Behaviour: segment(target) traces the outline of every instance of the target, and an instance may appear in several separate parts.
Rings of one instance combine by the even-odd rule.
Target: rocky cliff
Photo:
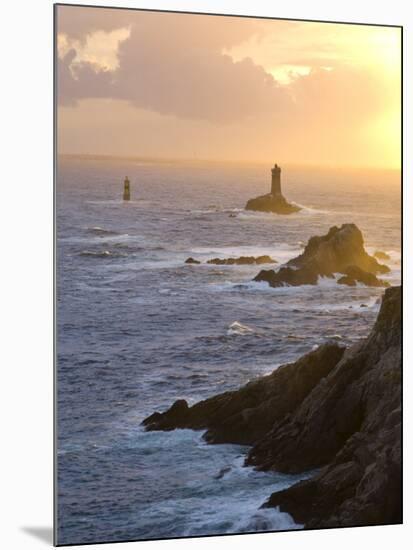
[[[385,291],[379,315],[369,336],[359,344],[346,350],[335,344],[324,345],[295,362],[277,369],[270,375],[251,382],[237,391],[226,392],[189,407],[185,400],[176,401],[165,413],[154,413],[142,422],[147,430],[169,430],[177,428],[205,429],[204,439],[212,443],[239,443],[252,445],[245,462],[259,469],[295,473],[319,469],[316,475],[281,492],[273,493],[264,506],[277,507],[290,513],[296,521],[309,528],[318,527],[397,523],[401,522],[401,287],[392,287]]]
[[[393,523],[401,523],[401,287],[386,289],[381,309],[373,329],[368,338],[356,347],[350,348],[332,371],[301,403],[291,415],[285,417],[249,453],[247,463],[265,469],[274,469],[289,472],[297,472],[323,466],[317,475],[286,490],[272,494],[265,506],[278,506],[307,527],[325,527]]]
[[[253,444],[261,439],[272,427],[276,421],[280,421],[288,413],[294,410],[323,377],[327,375],[338,362],[345,349],[335,344],[327,344],[304,356],[294,363],[280,367],[270,375],[250,382],[239,390],[226,392],[200,402],[189,408],[185,400],[176,401],[165,413],[156,412],[143,421],[147,430],[168,430],[179,428],[206,429],[204,437],[209,443],[224,443]]]

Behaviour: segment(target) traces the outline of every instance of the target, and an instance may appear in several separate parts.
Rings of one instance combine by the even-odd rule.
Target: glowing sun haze
[[[401,78],[401,32],[399,28],[162,13],[66,6],[59,6],[57,18],[57,49],[58,153],[254,161],[337,166],[359,166],[385,168],[400,168]]]

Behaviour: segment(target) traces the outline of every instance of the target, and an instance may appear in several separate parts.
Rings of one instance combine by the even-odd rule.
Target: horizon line
[[[303,163],[288,161],[284,162],[279,160],[262,160],[252,159],[248,160],[242,159],[225,159],[203,158],[177,157],[162,157],[147,155],[128,155],[106,154],[84,153],[57,153],[57,157],[84,160],[98,160],[107,161],[111,160],[126,161],[138,161],[150,163],[197,163],[226,164],[255,164],[272,166],[275,162],[282,166],[329,169],[350,170],[369,170],[401,172],[401,166],[382,166],[339,164]]]

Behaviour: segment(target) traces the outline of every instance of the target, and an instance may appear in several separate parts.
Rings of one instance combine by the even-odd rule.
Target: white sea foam
[[[309,215],[330,214],[333,212],[329,210],[324,210],[306,206],[295,202],[292,203],[301,208],[301,210],[300,211],[292,214],[290,215]]]
[[[95,226],[93,227],[89,227],[88,226],[87,231],[93,234],[103,236],[110,236],[119,235],[119,233],[115,231],[103,228],[99,226]]]
[[[120,198],[121,199],[98,200],[90,200],[84,201],[88,204],[103,206],[122,206],[126,207],[143,205],[147,205],[150,201],[144,200],[144,199],[124,201]]]
[[[248,210],[243,210],[238,214],[238,218],[242,220],[255,220],[255,219],[263,221],[275,221],[286,218],[289,218],[295,214],[287,216],[282,216],[278,214],[269,212],[263,212]]]
[[[276,287],[271,287],[266,281],[256,281],[252,280],[239,282],[226,281],[223,283],[211,283],[209,286],[211,291],[237,292],[242,291],[246,291],[263,293],[276,294],[280,295],[284,294],[289,295],[303,295],[307,296],[310,292],[318,293],[320,289],[335,289],[340,288],[334,279],[319,277],[318,285],[301,285],[297,286],[287,285]]]
[[[325,215],[333,213],[329,210],[324,210],[306,206],[293,201],[289,201],[294,205],[298,206],[301,210],[290,214],[287,216],[271,212],[263,212],[248,210],[241,210],[238,217],[242,219],[258,219],[270,221],[273,220],[285,220],[288,224],[288,220],[292,220],[298,217],[306,216]]]
[[[193,214],[213,214],[220,213],[237,214],[244,211],[244,209],[240,208],[224,208],[220,206],[216,205],[212,205],[208,207],[201,209],[194,209],[190,211]]]
[[[160,457],[167,456],[170,468],[172,458],[174,466],[173,474],[179,478],[179,487],[172,491],[167,500],[157,500],[147,505],[143,520],[146,525],[159,525],[159,517],[173,524],[179,523],[180,535],[192,535],[300,529],[301,525],[295,523],[290,516],[275,509],[262,509],[261,505],[268,499],[272,492],[284,489],[295,482],[308,476],[292,476],[270,472],[257,472],[252,468],[243,467],[246,448],[234,445],[209,446],[202,439],[202,434],[188,430],[176,430],[172,432],[144,432],[134,429],[133,447],[139,447],[141,456],[150,455],[152,461],[157,461]],[[189,460],[197,465],[194,469],[185,467]],[[182,456],[186,457],[184,462],[180,461]]]
[[[393,249],[387,249],[375,246],[365,245],[366,250],[370,255],[374,256],[375,252],[379,250],[380,251],[386,253],[390,258],[386,260],[377,258],[378,263],[384,264],[388,266],[392,269],[395,268],[400,267],[401,257],[401,251]]]
[[[227,335],[231,336],[236,335],[245,335],[250,334],[254,332],[254,329],[237,321],[233,322],[233,324],[232,322],[227,331]]]
[[[96,251],[84,250],[79,253],[79,256],[98,258],[123,258],[127,256],[127,255],[121,252],[115,252],[107,250]]]

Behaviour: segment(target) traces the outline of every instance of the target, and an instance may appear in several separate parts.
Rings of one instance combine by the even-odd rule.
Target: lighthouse
[[[124,181],[124,185],[123,200],[125,201],[129,201],[130,199],[130,182],[127,176],[126,176]]]
[[[281,192],[281,169],[276,163],[273,168],[271,170],[272,175],[271,194],[274,196],[283,194]]]
[[[271,185],[271,192],[264,195],[253,198],[248,201],[245,207],[246,210],[250,210],[268,212],[272,212],[278,214],[291,214],[300,211],[301,207],[293,203],[289,203],[283,195],[281,189],[281,168],[275,163],[271,171],[272,176]]]

